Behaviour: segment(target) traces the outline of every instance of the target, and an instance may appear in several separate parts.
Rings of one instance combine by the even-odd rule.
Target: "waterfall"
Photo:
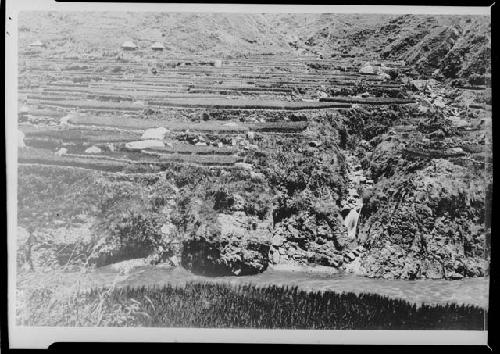
[[[351,209],[344,222],[347,229],[348,237],[351,240],[355,238],[356,234],[356,229],[358,222],[359,218],[359,214],[355,209]]]
[[[346,153],[346,159],[348,166],[348,171],[347,175],[348,183],[348,193],[346,197],[342,202],[343,208],[345,213],[344,224],[347,229],[348,238],[353,241],[356,237],[356,232],[360,214],[363,206],[363,201],[358,192],[358,190],[361,185],[361,181],[365,181],[366,179],[360,165],[355,156]]]

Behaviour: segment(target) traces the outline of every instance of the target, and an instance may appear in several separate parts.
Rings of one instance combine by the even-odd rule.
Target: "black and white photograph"
[[[461,338],[486,338],[489,294],[492,174],[491,18],[489,8],[430,8],[428,12],[410,7],[391,12],[391,7],[369,9],[313,6],[212,5],[168,6],[164,4],[93,4],[87,7],[43,1],[37,5],[21,0],[12,23],[11,56],[7,127],[9,226],[9,330],[75,330],[87,328],[111,332],[127,328],[130,341],[135,330],[232,330],[267,330],[258,333],[294,333],[307,329],[327,342],[338,333],[363,330],[372,333],[420,333],[427,330],[444,339],[447,333],[460,333]],[[17,334],[15,342],[20,347],[31,338]]]

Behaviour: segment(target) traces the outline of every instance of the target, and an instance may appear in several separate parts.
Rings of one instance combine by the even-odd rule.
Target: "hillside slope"
[[[93,47],[118,51],[122,42],[131,39],[141,48],[147,49],[155,41],[163,41],[172,55],[194,55],[227,57],[251,54],[285,53],[289,55],[322,55],[326,58],[342,54],[354,56],[358,59],[369,60],[387,59],[404,60],[415,68],[418,74],[428,76],[437,70],[446,78],[467,77],[475,73],[481,75],[491,72],[489,61],[491,49],[491,25],[489,17],[473,16],[443,16],[332,14],[223,14],[169,13],[109,13],[104,16],[96,16],[91,12],[46,13],[26,12],[20,15],[20,50],[36,39],[44,40],[48,47],[58,52],[89,53]]]

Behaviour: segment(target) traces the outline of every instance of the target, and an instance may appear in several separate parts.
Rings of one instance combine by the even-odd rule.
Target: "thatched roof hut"
[[[137,45],[132,42],[133,41],[126,41],[121,45],[122,49],[127,50],[133,50],[137,49]]]
[[[163,51],[165,49],[164,45],[160,42],[156,42],[151,46],[152,50],[157,51]]]

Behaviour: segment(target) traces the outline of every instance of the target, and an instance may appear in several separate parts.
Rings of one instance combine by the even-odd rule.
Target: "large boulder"
[[[70,120],[71,119],[76,117],[77,115],[73,113],[71,113],[65,116],[60,119],[60,125],[68,125]]]
[[[364,74],[376,74],[377,72],[375,68],[371,65],[369,64],[365,64],[364,66],[359,69],[359,73]]]
[[[59,156],[63,156],[63,155],[67,154],[67,148],[60,148],[59,150],[55,152],[55,155]]]
[[[164,127],[160,127],[156,128],[153,128],[145,130],[141,137],[142,140],[163,140],[168,132],[168,131],[169,130]]]
[[[92,146],[88,148],[85,151],[85,153],[94,154],[103,152],[102,151],[102,149],[96,146]]]

